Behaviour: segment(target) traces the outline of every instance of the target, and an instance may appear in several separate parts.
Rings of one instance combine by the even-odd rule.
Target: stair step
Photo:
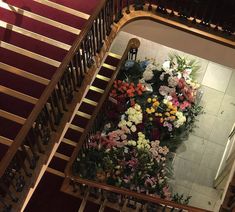
[[[36,20],[43,23],[46,23],[51,26],[56,27],[65,31],[76,34],[77,36],[80,32],[80,30],[73,27],[71,27],[67,25],[56,21],[48,18],[31,12],[17,7],[0,1],[0,7],[10,11],[12,11],[16,14],[23,15],[24,17],[28,17],[34,20]],[[26,7],[25,7],[26,9],[28,8]],[[29,9],[30,11],[30,8]]]
[[[101,93],[91,90],[90,89],[85,97],[86,98],[96,102],[100,102],[99,101],[102,95]]]
[[[68,52],[62,49],[46,43],[42,41],[35,39],[13,31],[8,29],[0,28],[0,40],[25,49],[30,51],[58,61],[62,61],[65,56],[67,53]]]
[[[77,131],[70,128],[69,128],[66,133],[64,137],[68,139],[77,143],[78,143],[80,138],[82,134],[82,133]]]
[[[92,105],[85,102],[84,103],[84,98],[83,101],[79,108],[79,110],[90,115],[92,115],[94,111],[95,107],[95,106]]]
[[[9,148],[10,147],[1,143],[0,144],[0,160],[2,160],[2,159],[6,153]]]
[[[22,126],[22,125],[19,124],[15,122],[9,120],[2,117],[0,117],[0,136],[6,137],[6,138],[14,140],[14,139],[20,130]]]
[[[84,129],[85,129],[89,121],[89,119],[83,117],[78,115],[75,115],[74,120],[73,118],[72,124],[80,127]]]
[[[109,55],[108,55],[105,60],[105,63],[111,65],[115,67],[117,67],[117,66],[120,61],[120,59],[113,57]]]
[[[1,76],[0,81],[0,85],[7,87],[14,90],[22,93],[36,98],[40,98],[40,97],[43,92],[45,88],[45,86],[36,82],[25,78],[8,72],[1,69],[0,70]]]
[[[4,110],[0,109],[0,116],[7,119],[22,125],[24,125],[24,124],[26,120],[26,119],[19,116],[11,113]]]
[[[99,69],[99,74],[105,76],[109,78],[111,78],[113,73],[113,70],[109,69],[110,68],[104,67],[102,66],[100,70]]]
[[[66,143],[65,143],[62,141],[59,146],[56,152],[60,153],[66,156],[71,157],[72,154],[75,148],[75,147]]]
[[[86,19],[73,15],[46,5],[47,4],[43,4],[36,2],[38,1],[30,0],[8,0],[7,3],[22,9],[39,15],[54,20],[72,27],[79,28],[79,29],[83,28],[84,25],[86,21]]]
[[[72,8],[78,11],[88,14],[92,14],[92,13],[96,8],[100,2],[99,0],[90,0],[86,2],[83,1],[85,0],[69,0],[71,1],[63,0],[50,0],[50,1],[63,5],[67,7]]]
[[[97,211],[98,212],[100,207],[100,205],[92,202],[91,201],[87,201],[86,205],[84,209],[84,212],[92,212],[90,211],[95,212]]]
[[[66,166],[68,161],[55,156],[54,156],[51,161],[49,165],[50,168],[57,170],[57,171],[64,172]]]
[[[0,109],[1,109],[19,116],[26,118],[28,117],[34,106],[34,105],[27,102],[23,101],[11,96],[5,94],[0,92]]]
[[[41,211],[47,212],[51,211],[62,212],[68,211],[69,212],[78,211],[79,208],[81,203],[81,200],[73,196],[64,193],[60,191],[61,186],[63,182],[64,178],[46,171],[41,180],[33,195],[24,211],[27,212],[43,212]]]
[[[49,79],[51,79],[54,74],[56,70],[56,67],[50,65],[39,61],[20,54],[9,50],[8,49],[0,48],[1,55],[0,62],[4,63],[9,65],[23,70],[30,73]],[[12,59],[13,57],[14,59],[14,60]]]
[[[77,35],[66,31],[57,27],[52,26],[46,23],[41,22],[22,15],[21,14],[17,14],[11,11],[4,9],[0,7],[1,20],[14,25],[24,28],[28,30],[45,36],[49,38],[51,38],[57,40],[66,44],[72,45],[77,36]]]
[[[108,84],[108,82],[97,78],[96,77],[92,84],[94,86],[102,89],[105,90]]]

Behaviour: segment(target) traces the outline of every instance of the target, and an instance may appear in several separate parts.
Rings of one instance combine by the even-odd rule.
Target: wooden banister
[[[122,57],[117,66],[116,70],[113,74],[100,100],[93,113],[91,118],[88,123],[78,143],[78,144],[74,150],[72,155],[67,165],[65,170],[65,174],[68,176],[71,176],[71,168],[79,152],[84,144],[85,140],[92,128],[98,113],[101,109],[105,100],[107,99],[109,92],[112,87],[114,80],[115,80],[118,73],[126,59],[131,49],[138,49],[140,45],[140,41],[138,39],[132,38],[128,43],[125,51]]]
[[[79,47],[83,40],[89,32],[93,24],[94,20],[95,20],[107,1],[108,0],[101,0],[99,5],[96,9],[95,11],[90,17],[87,23],[73,44],[71,48],[59,67],[55,74],[53,76],[50,82],[44,91],[41,97],[30,114],[25,123],[19,132],[11,146],[8,150],[5,155],[2,159],[0,163],[0,177],[3,175],[6,169],[16,153],[18,149],[22,144],[24,140],[34,123],[40,113],[54,90],[57,84],[61,78],[70,62],[77,51]]]

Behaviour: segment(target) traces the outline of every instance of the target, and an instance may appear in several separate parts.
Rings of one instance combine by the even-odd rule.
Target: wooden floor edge
[[[194,27],[190,25],[190,26],[184,24],[161,16],[154,12],[157,6],[156,5],[152,5],[153,7],[152,11],[148,11],[146,8],[149,5],[146,5],[144,10],[139,10],[135,11],[132,5],[129,14],[125,13],[126,9],[127,8],[123,9],[123,16],[117,24],[114,25],[116,26],[119,33],[120,29],[130,22],[142,19],[149,19],[156,22],[178,29],[203,38],[223,45],[234,49],[235,47],[235,41],[230,40],[222,37],[218,35],[212,34],[208,32],[195,28]]]

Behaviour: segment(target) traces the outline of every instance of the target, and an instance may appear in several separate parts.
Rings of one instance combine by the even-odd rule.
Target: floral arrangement
[[[193,128],[196,118],[200,113],[202,108],[199,105],[198,90],[200,86],[195,79],[195,74],[198,67],[194,61],[190,61],[182,57],[176,55],[164,62],[160,68],[156,65],[154,61],[148,60],[139,62],[131,61],[127,61],[117,78],[110,93],[110,100],[107,111],[103,118],[102,125],[95,134],[91,135],[88,142],[88,147],[78,156],[77,160],[74,164],[74,173],[83,178],[91,179],[125,188],[163,198],[176,201],[175,195],[171,194],[167,179],[172,175],[172,156],[171,152],[175,150]]]

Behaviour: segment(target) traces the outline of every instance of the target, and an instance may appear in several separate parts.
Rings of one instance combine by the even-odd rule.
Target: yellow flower
[[[171,110],[173,111],[170,111],[170,114],[174,114],[178,111]]]
[[[148,119],[151,121],[153,121],[153,118],[151,117]]]
[[[158,99],[154,98],[153,97],[152,102],[156,102],[157,100]]]
[[[160,118],[160,122],[163,123],[164,119],[162,118]]]
[[[160,114],[156,113],[155,112],[155,116],[158,116]]]
[[[151,103],[152,101],[151,97],[150,99],[149,97],[147,100],[148,103]]]
[[[167,116],[170,116],[170,113],[169,112],[165,112],[166,117]]]
[[[158,113],[158,117],[159,115],[161,118],[162,114],[163,113]]]
[[[170,116],[171,120],[175,120],[177,118],[174,116]]]
[[[146,112],[149,114],[151,114],[151,109],[150,108],[146,108]]]
[[[155,111],[155,110],[152,106],[151,108],[151,113],[154,113]]]
[[[154,108],[155,107],[158,107],[159,106],[159,102],[157,101],[153,103]]]

